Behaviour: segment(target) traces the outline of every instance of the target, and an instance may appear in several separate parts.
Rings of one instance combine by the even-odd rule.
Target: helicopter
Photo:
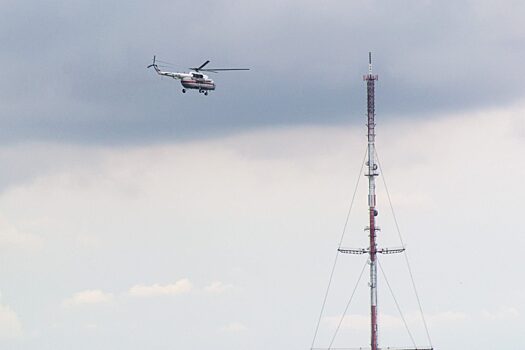
[[[156,56],[153,56],[153,63],[147,66],[147,68],[153,67],[158,75],[165,76],[180,80],[183,87],[182,92],[186,93],[187,89],[195,89],[207,96],[209,91],[215,90],[216,86],[215,82],[202,72],[208,72],[217,73],[221,71],[245,71],[250,69],[248,68],[203,68],[210,63],[209,59],[198,67],[189,68],[191,72],[175,72],[161,71],[157,62],[163,64],[172,65],[171,63],[163,61],[156,60]]]

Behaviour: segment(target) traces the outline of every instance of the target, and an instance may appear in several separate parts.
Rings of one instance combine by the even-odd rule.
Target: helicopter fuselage
[[[147,68],[153,67],[158,75],[165,76],[180,80],[183,87],[182,92],[185,93],[187,89],[195,89],[207,96],[209,91],[215,90],[216,86],[213,80],[203,73],[205,71],[216,73],[220,71],[240,71],[249,70],[249,68],[204,68],[210,61],[208,60],[198,67],[190,68],[191,72],[174,72],[162,71],[156,63],[156,56],[153,56],[153,62]],[[167,62],[158,61],[162,63],[170,64]]]
[[[205,91],[210,91],[215,90],[216,85],[213,80],[209,79],[207,75],[191,72],[184,75],[181,79],[181,83],[184,88],[189,89],[197,89],[202,91],[207,90]]]
[[[214,91],[216,86],[213,80],[209,79],[207,75],[197,72],[193,71],[188,73],[176,72],[167,72],[161,71],[157,66],[153,66],[159,75],[171,77],[171,78],[180,80],[183,87],[182,93],[186,93],[186,89],[194,89],[198,91],[207,95],[207,91]]]

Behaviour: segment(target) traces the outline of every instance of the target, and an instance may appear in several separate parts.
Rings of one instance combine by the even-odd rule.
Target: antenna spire
[[[376,206],[376,179],[379,175],[379,163],[376,158],[375,145],[375,84],[378,79],[378,75],[372,73],[372,55],[370,51],[368,56],[369,70],[368,74],[364,75],[362,79],[366,82],[367,98],[367,136],[368,146],[367,151],[366,172],[365,174],[368,178],[368,225],[364,230],[368,232],[369,240],[369,244],[368,248],[352,249],[339,248],[338,251],[342,253],[353,254],[369,254],[368,262],[370,271],[369,283],[370,295],[370,350],[392,349],[391,348],[379,347],[378,335],[379,331],[378,326],[378,284],[377,273],[379,264],[377,254],[389,254],[402,253],[405,249],[404,247],[396,248],[377,248],[377,240],[380,229],[377,225],[377,220],[378,212]],[[433,350],[433,348],[417,348],[414,343],[414,348],[404,350]]]
[[[372,74],[372,69],[371,52],[369,52],[369,74],[363,77],[367,85],[367,124],[368,150],[367,173],[369,184],[368,204],[369,208],[369,224],[368,228],[370,241],[368,251],[369,255],[370,273],[370,279],[371,315],[371,350],[378,350],[378,322],[377,317],[378,313],[377,306],[377,259],[376,254],[381,251],[377,250],[376,236],[378,229],[376,223],[376,217],[378,214],[376,207],[375,179],[379,174],[377,170],[378,166],[375,159],[375,82],[379,77]]]

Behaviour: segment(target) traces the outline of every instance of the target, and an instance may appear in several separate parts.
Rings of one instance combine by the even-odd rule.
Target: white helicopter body
[[[170,77],[174,79],[180,80],[183,87],[182,92],[185,93],[187,89],[194,89],[208,96],[208,92],[215,90],[216,86],[215,82],[206,75],[202,73],[204,71],[217,73],[220,71],[231,71],[250,70],[246,68],[221,68],[203,69],[210,61],[208,60],[199,67],[195,67],[189,72],[176,72],[162,71],[156,63],[156,58],[154,55],[153,59],[153,63],[146,68],[153,67],[158,75]]]

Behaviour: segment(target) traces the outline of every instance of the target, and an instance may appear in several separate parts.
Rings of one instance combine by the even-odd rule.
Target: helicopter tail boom
[[[156,62],[156,56],[153,56],[153,60],[151,64],[146,67],[149,68],[153,67],[158,75],[170,77],[174,79],[178,79],[180,80],[190,75],[186,73],[171,72],[165,71],[160,70],[160,69]]]

